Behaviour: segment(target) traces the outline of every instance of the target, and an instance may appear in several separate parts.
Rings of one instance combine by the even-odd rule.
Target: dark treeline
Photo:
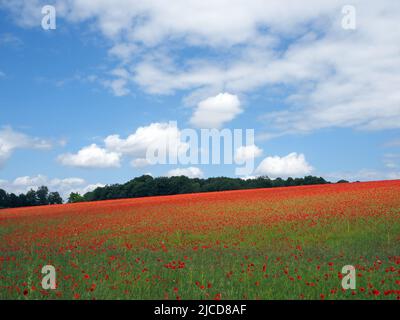
[[[47,205],[58,204],[62,204],[63,200],[58,192],[50,192],[46,186],[42,186],[36,190],[30,190],[25,194],[21,194],[17,195],[13,193],[8,193],[0,188],[0,209],[5,208],[13,208],[31,206]]]
[[[123,184],[108,185],[104,187],[99,187],[92,191],[82,195],[78,193],[71,193],[68,200],[69,203],[85,202],[116,199],[154,196],[208,192],[249,189],[282,187],[324,184],[330,184],[323,177],[307,176],[303,178],[273,179],[266,177],[261,177],[246,180],[238,178],[219,177],[203,179],[197,178],[189,178],[185,176],[173,177],[160,177],[154,178],[148,175],[143,175]],[[46,186],[42,186],[36,190],[31,190],[24,194],[16,195],[0,189],[0,209],[43,205],[62,204],[63,200],[58,192],[50,192]],[[343,183],[348,182],[345,180],[341,180],[337,183]]]
[[[308,185],[324,184],[331,183],[320,177],[309,176],[302,178],[289,178],[285,180],[280,178],[272,180],[267,177],[262,177],[246,180],[238,178],[219,177],[206,179],[194,178],[189,178],[185,176],[173,177],[162,177],[154,178],[148,175],[143,175],[132,180],[124,184],[116,184],[103,187],[99,187],[93,191],[87,193],[83,196],[77,193],[72,193],[69,198],[69,202],[79,202],[141,197],[167,195],[207,192],[233,190],[280,187]]]

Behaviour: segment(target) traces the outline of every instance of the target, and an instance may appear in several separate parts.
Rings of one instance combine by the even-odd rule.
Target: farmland
[[[233,191],[131,199],[0,210],[0,299],[248,299],[400,299],[400,181],[376,182]],[[44,265],[53,265],[56,269],[57,289],[44,291],[41,286],[41,270]],[[343,290],[341,285],[342,269],[346,264],[356,267],[356,289]]]

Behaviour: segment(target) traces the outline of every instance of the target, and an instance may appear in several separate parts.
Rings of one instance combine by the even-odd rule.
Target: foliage
[[[9,194],[5,190],[0,189],[0,209],[5,208],[13,208],[31,206],[61,204],[64,202],[58,192],[50,192],[46,186],[42,186],[36,191],[32,189],[25,194],[21,194],[18,196],[13,193]]]
[[[76,193],[72,192],[69,197],[68,199],[68,203],[74,203],[83,202],[84,200],[84,198],[78,193]]]
[[[193,178],[189,178],[185,176],[169,177],[162,177],[154,178],[148,175],[143,175],[132,180],[124,184],[116,184],[98,188],[91,192],[86,193],[83,197],[83,201],[91,201],[141,197],[192,193],[207,192],[250,189],[279,187],[309,185],[323,184],[330,183],[320,177],[307,176],[303,178],[289,178],[286,180],[279,178],[273,180],[267,177],[259,177],[255,179],[248,179],[246,180],[238,178],[218,177],[205,179]]]
[[[104,187],[99,187],[94,190],[83,195],[75,192],[70,193],[67,203],[89,202],[93,201],[117,199],[167,195],[222,191],[280,187],[323,184],[331,183],[321,177],[307,176],[303,178],[273,179],[264,176],[253,179],[247,179],[223,177],[216,177],[204,179],[196,178],[189,178],[185,176],[165,177],[160,177],[154,178],[148,175],[145,175],[135,178],[124,184],[120,184],[108,185]],[[49,193],[49,189],[45,185],[35,190],[30,190],[25,194],[21,194],[18,196],[12,193],[10,194],[0,188],[0,208],[9,208],[44,205],[55,204],[62,204],[63,200],[58,192],[53,192]]]

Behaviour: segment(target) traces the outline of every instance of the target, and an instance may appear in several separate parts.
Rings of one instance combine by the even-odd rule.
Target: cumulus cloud
[[[285,178],[290,176],[293,177],[301,177],[310,174],[314,168],[309,164],[308,164],[303,154],[298,154],[294,152],[287,155],[283,157],[275,156],[266,157],[259,165],[255,171],[256,175],[266,175],[272,178],[280,177]]]
[[[287,99],[283,99],[285,109],[277,112],[267,112],[263,119],[270,131],[286,134],[311,131],[329,127],[347,127],[365,130],[380,130],[400,127],[400,94],[398,90],[400,83],[400,66],[398,22],[400,18],[400,2],[391,0],[355,0],[351,2],[356,8],[358,26],[356,30],[345,30],[341,27],[342,7],[348,4],[347,0],[331,1],[309,0],[302,1],[280,0],[266,0],[160,1],[118,0],[113,1],[58,0],[56,5],[58,16],[72,23],[89,23],[111,41],[110,55],[119,58],[121,63],[131,62],[128,75],[108,75],[113,78],[106,82],[116,95],[128,94],[130,85],[138,85],[147,92],[154,94],[169,94],[179,90],[190,91],[190,96],[197,99],[188,99],[193,105],[218,92],[228,91],[236,94],[249,93],[260,89],[267,90],[279,86],[288,90]],[[11,12],[17,23],[27,26],[38,26],[40,21],[40,7],[45,1],[2,0],[0,4]],[[204,49],[212,54],[200,57],[186,54],[186,48]],[[140,57],[133,58],[135,50],[142,50]],[[202,124],[202,116],[194,117]],[[277,137],[276,133],[267,136]]]
[[[243,0],[183,1],[179,0],[167,3],[163,1],[117,0],[112,1],[61,0],[56,2],[57,14],[72,22],[78,22],[89,21],[106,36],[111,39],[119,39],[123,35],[129,35],[130,40],[154,46],[173,37],[178,37],[191,44],[202,44],[206,43],[214,46],[231,45],[253,40],[259,32],[258,27],[263,26],[269,26],[278,31],[295,31],[299,23],[304,23],[316,16],[320,16],[338,5],[334,3],[322,3],[318,0],[306,0],[300,3],[283,0],[278,0],[269,1],[267,6],[264,0],[257,0],[247,1]],[[46,0],[37,0],[29,1],[19,0],[9,1],[1,0],[0,4],[12,11],[16,22],[25,26],[40,26],[40,9],[42,5],[46,4]]]
[[[60,0],[55,4],[58,18],[63,18],[71,23],[90,23],[94,30],[98,30],[114,44],[109,53],[124,62],[130,59],[137,50],[145,50],[140,59],[135,58],[133,69],[134,73],[133,79],[149,91],[155,92],[157,86],[168,86],[171,90],[203,87],[210,81],[223,87],[226,77],[220,72],[207,73],[211,68],[201,62],[183,58],[179,65],[189,69],[186,76],[182,76],[183,71],[164,64],[161,52],[168,52],[174,48],[178,50],[185,46],[172,44],[178,43],[198,47],[210,47],[217,50],[221,48],[226,49],[236,45],[247,46],[270,44],[277,41],[273,37],[280,32],[287,34],[303,32],[301,26],[310,25],[310,20],[322,20],[335,9],[340,10],[338,4],[313,0],[306,0],[306,3],[294,3],[290,0],[270,1],[266,4],[264,0],[247,0],[183,1],[179,0],[171,2],[155,1],[119,0],[111,2],[104,1]],[[11,12],[12,16],[19,25],[37,27],[41,22],[40,7],[46,4],[46,0],[25,1],[21,0],[9,1],[1,0],[0,5]],[[160,64],[165,75],[164,79],[157,76]],[[195,66],[196,70],[205,70],[202,74],[193,73],[190,66]],[[271,29],[273,36],[266,36],[262,30]],[[236,79],[240,81],[241,74],[237,74]],[[222,53],[226,57],[226,50]],[[145,59],[148,63],[143,65]],[[236,78],[232,72],[231,77]]]
[[[117,135],[109,135],[104,141],[106,150],[113,152],[132,157],[134,158],[134,165],[144,165],[147,151],[150,146],[164,150],[168,153],[174,153],[178,154],[184,152],[186,152],[189,147],[187,143],[181,141],[181,133],[175,122],[171,122],[167,123],[153,123],[148,126],[139,127],[135,132],[124,139]]]
[[[243,163],[250,160],[253,160],[258,157],[262,155],[263,150],[253,144],[253,145],[239,147],[235,152],[235,162],[239,163]]]
[[[48,141],[39,138],[31,137],[23,133],[15,131],[10,127],[6,127],[1,129],[0,130],[0,167],[9,159],[14,151],[18,149],[37,149],[39,150],[50,149],[53,145]]]
[[[187,58],[175,64],[170,57],[155,56],[138,62],[134,68],[134,81],[151,93],[169,93],[179,90],[195,90],[190,94],[195,96],[198,91],[200,97],[208,92],[223,88],[232,92],[248,93],[264,87],[268,88],[280,85],[290,88],[288,98],[284,101],[288,107],[284,111],[266,113],[263,119],[271,131],[289,133],[308,132],[329,127],[347,127],[365,130],[379,130],[400,127],[400,96],[397,89],[400,83],[400,77],[397,71],[400,67],[399,45],[400,35],[396,30],[400,14],[399,4],[392,1],[355,1],[359,24],[357,30],[351,32],[343,30],[340,24],[342,2],[332,3],[313,2],[307,5],[302,4],[292,10],[285,10],[288,6],[287,1],[269,3],[268,10],[261,10],[263,3],[258,3],[260,11],[278,12],[282,20],[276,19],[269,15],[264,16],[239,5],[246,15],[248,23],[240,22],[241,32],[237,32],[227,21],[223,21],[225,29],[224,33],[215,25],[208,26],[214,35],[183,23],[180,29],[175,30],[177,35],[185,31],[190,43],[198,43],[207,47],[213,47],[218,39],[227,46],[239,43],[244,45],[243,50],[237,50],[235,55],[215,60],[205,58],[201,60]],[[294,33],[295,40],[283,50],[276,44],[282,43],[287,32]],[[257,22],[275,30],[266,36],[257,32]],[[194,15],[199,19],[206,18],[209,13],[201,10]],[[258,6],[252,1],[250,7],[254,10]],[[287,28],[283,28],[282,21],[289,22]],[[155,30],[152,25],[141,30]],[[287,11],[296,12],[298,17],[292,16]],[[150,38],[140,37],[143,41],[150,42]],[[162,33],[151,32],[152,35],[162,36]],[[313,7],[315,11],[310,11],[304,7]],[[201,122],[204,118],[199,115],[197,119]],[[216,6],[217,11],[223,7]]]
[[[70,153],[59,155],[58,160],[62,165],[69,166],[84,168],[101,168],[120,167],[120,159],[121,155],[116,152],[111,152],[105,149],[101,148],[95,144],[85,147],[78,151],[75,155]]]
[[[237,115],[241,113],[240,102],[239,98],[235,95],[227,93],[221,93],[213,97],[210,97],[200,102],[197,107],[190,121],[193,125],[199,128],[220,128],[224,124],[234,119]]]
[[[190,178],[199,178],[203,177],[203,173],[202,170],[196,167],[189,167],[187,168],[178,168],[168,171],[167,175],[168,177],[177,176],[186,176]]]
[[[153,123],[147,126],[137,128],[135,132],[124,138],[117,134],[107,136],[104,140],[104,146],[99,146],[96,144],[84,147],[75,154],[67,153],[59,156],[58,160],[62,165],[86,168],[102,168],[119,167],[124,157],[130,158],[132,166],[138,168],[144,167],[151,164],[146,157],[147,153],[149,147],[165,152],[167,156],[172,155],[177,155],[185,152],[189,149],[189,144],[181,141],[181,132],[174,121],[168,123]]]
[[[4,180],[0,180],[0,188],[4,189],[8,192],[18,194],[25,193],[31,189],[36,190],[40,187],[44,185],[48,187],[50,191],[56,191],[60,193],[64,200],[66,200],[71,192],[79,192],[80,194],[84,194],[104,185],[100,183],[92,184],[88,184],[85,180],[81,178],[73,177],[61,179],[57,178],[51,179],[46,176],[42,175],[38,175],[36,176],[23,176],[15,178],[13,181]]]

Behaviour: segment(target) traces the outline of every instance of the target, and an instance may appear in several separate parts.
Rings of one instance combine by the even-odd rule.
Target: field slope
[[[0,210],[0,299],[400,299],[400,181],[379,182],[265,189],[171,196],[4,210]],[[44,265],[53,265],[57,272],[57,290],[43,290],[41,286],[41,270]],[[356,269],[356,290],[341,290],[342,267],[346,265],[353,265]]]

